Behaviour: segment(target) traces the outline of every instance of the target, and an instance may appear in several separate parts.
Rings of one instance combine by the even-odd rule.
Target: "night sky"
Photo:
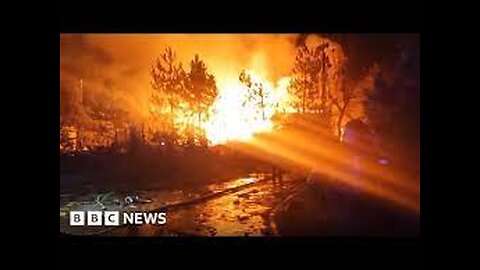
[[[410,49],[411,53],[415,53],[418,58],[419,56],[420,44],[420,34],[369,34],[323,34],[323,35],[331,38],[340,43],[346,52],[348,57],[347,74],[352,77],[358,77],[368,66],[371,62],[378,62],[386,73],[391,70],[399,56],[399,48],[406,47]]]

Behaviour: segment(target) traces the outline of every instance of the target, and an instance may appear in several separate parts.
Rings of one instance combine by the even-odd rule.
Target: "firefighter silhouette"
[[[283,183],[283,179],[284,171],[279,165],[273,164],[271,170],[272,168],[272,179],[273,183],[277,183],[281,184]]]

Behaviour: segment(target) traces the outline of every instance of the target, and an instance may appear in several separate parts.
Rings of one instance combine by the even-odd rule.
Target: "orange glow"
[[[363,164],[361,178],[345,169],[352,165],[349,154],[339,143],[330,141],[333,136],[342,131],[341,127],[352,119],[367,118],[364,107],[366,94],[375,87],[375,79],[381,68],[375,65],[359,78],[348,78],[343,69],[347,64],[347,57],[340,45],[326,38],[311,34],[304,42],[312,49],[328,40],[329,48],[325,51],[330,67],[323,67],[325,75],[315,82],[314,86],[325,91],[325,108],[328,128],[317,125],[313,118],[320,118],[320,110],[304,108],[301,119],[294,121],[295,129],[284,129],[277,133],[274,117],[300,112],[298,93],[290,94],[288,89],[300,76],[294,70],[299,35],[293,34],[267,35],[243,34],[219,34],[123,35],[113,34],[68,35],[62,34],[60,51],[61,135],[61,152],[93,151],[97,148],[128,145],[128,139],[138,136],[144,144],[161,145],[163,150],[174,144],[185,146],[185,140],[193,139],[211,146],[224,144],[270,164],[276,162],[305,171],[314,170],[328,176],[328,181],[344,184],[417,211],[420,209],[420,193],[419,176],[411,176],[403,168],[385,169],[373,161]],[[177,88],[170,86],[157,93],[162,102],[152,102],[152,79],[148,69],[167,47],[172,47],[176,55],[174,64],[181,64],[185,74],[191,71],[190,63],[197,54],[205,65],[206,73],[214,77],[215,91],[199,109],[188,103],[198,99],[192,93],[202,92],[206,87],[186,83]],[[178,100],[172,105],[164,101],[176,89],[187,89],[187,95],[178,94]],[[356,150],[363,154],[371,154],[376,150],[370,145],[360,145]],[[185,75],[174,81],[188,81],[193,79]],[[249,78],[249,84],[241,80],[241,74]],[[351,100],[343,101],[348,91]],[[321,103],[319,94],[314,103]],[[246,184],[253,179],[245,177]],[[336,124],[340,128],[332,131]]]
[[[253,134],[273,130],[272,118],[275,113],[288,110],[288,97],[287,89],[289,78],[285,77],[281,78],[275,86],[268,81],[258,76],[251,70],[247,70],[246,74],[250,76],[253,84],[262,84],[264,93],[263,108],[250,98],[247,87],[235,78],[227,80],[226,84],[220,87],[220,93],[211,108],[211,117],[204,126],[207,138],[213,144],[218,144],[225,143],[232,140],[244,140],[252,138]]]
[[[418,179],[410,177],[396,170],[381,172],[378,167],[368,164],[362,168],[361,177],[352,173],[348,169],[349,165],[347,155],[342,149],[338,147],[319,144],[318,139],[313,137],[306,132],[292,133],[279,135],[275,134],[268,134],[256,137],[245,144],[236,146],[236,149],[256,156],[259,158],[267,158],[299,169],[308,171],[312,169],[327,177],[322,181],[336,182],[395,203],[399,205],[418,212],[420,211],[420,189]],[[302,141],[295,140],[295,138],[302,138]]]

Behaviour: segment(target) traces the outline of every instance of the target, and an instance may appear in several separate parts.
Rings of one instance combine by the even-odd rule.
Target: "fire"
[[[264,132],[272,130],[274,126],[272,120],[275,113],[290,111],[289,106],[289,97],[287,89],[290,79],[289,77],[283,77],[274,85],[251,70],[246,70],[244,74],[250,78],[251,85],[261,88],[261,94],[256,93],[252,93],[252,88],[241,82],[236,78],[231,78],[219,87],[220,91],[210,110],[210,117],[203,127],[207,138],[214,145],[228,142],[234,140],[246,140],[251,138],[255,133]]]

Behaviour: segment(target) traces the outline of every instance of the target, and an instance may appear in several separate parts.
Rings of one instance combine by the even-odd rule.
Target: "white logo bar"
[[[70,226],[120,226],[120,211],[70,211]],[[162,225],[166,224],[167,220],[165,212],[154,213],[150,212],[130,212],[128,213],[123,213],[122,225],[140,225],[151,224]]]

